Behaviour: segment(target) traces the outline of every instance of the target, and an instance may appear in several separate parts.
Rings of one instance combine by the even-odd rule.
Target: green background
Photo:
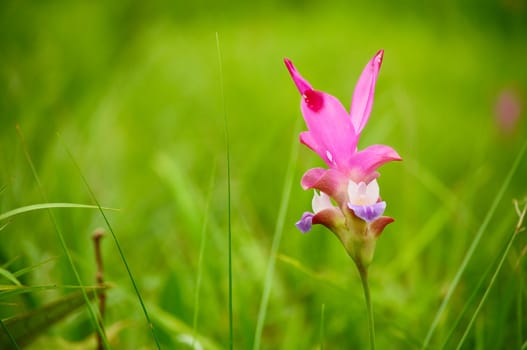
[[[405,161],[381,167],[381,195],[388,204],[386,214],[397,219],[380,237],[370,275],[379,349],[418,349],[453,278],[526,138],[525,104],[527,77],[527,4],[520,0],[496,1],[383,2],[277,1],[264,2],[154,1],[149,2],[5,1],[0,6],[0,189],[0,212],[44,201],[22,150],[27,146],[49,202],[94,203],[68,153],[69,149],[102,205],[122,209],[108,215],[155,324],[164,348],[180,348],[185,327],[167,327],[167,321],[192,326],[202,227],[207,218],[202,284],[199,295],[198,334],[225,349],[229,341],[228,312],[227,170],[224,116],[228,123],[231,176],[234,341],[235,349],[252,349],[271,248],[289,166],[293,168],[293,179],[261,343],[261,349],[318,349],[322,326],[325,349],[367,348],[367,318],[358,273],[335,237],[322,226],[303,236],[292,225],[310,206],[312,193],[300,189],[300,177],[309,168],[323,165],[317,155],[298,143],[298,133],[305,129],[299,109],[300,97],[282,61],[289,57],[315,88],[334,94],[348,107],[355,83],[368,60],[382,47],[385,51],[371,118],[362,135],[359,148],[379,142],[394,147]],[[523,232],[514,246],[466,342],[466,349],[520,348],[527,337],[525,314],[525,261],[521,255],[527,241]],[[20,280],[27,285],[76,283],[47,213],[38,211],[13,218],[0,233],[0,263],[9,271],[35,267]],[[497,260],[518,219],[511,202],[526,196],[527,159],[522,159],[439,324],[432,345],[440,345],[465,305],[469,308],[451,339],[455,346],[475,307],[466,301],[475,290],[479,299],[485,289],[476,287],[483,273]],[[104,240],[105,278],[116,286],[109,291],[106,327],[117,331],[109,338],[116,349],[154,348],[154,343],[113,240]],[[62,209],[54,211],[85,285],[93,283],[95,267],[90,233],[105,222],[97,211]],[[85,311],[50,329],[35,348],[64,340],[78,342],[92,331]],[[0,303],[0,315],[4,318],[54,299],[67,291],[59,289]],[[497,101],[505,93],[521,111],[511,131],[503,127]]]

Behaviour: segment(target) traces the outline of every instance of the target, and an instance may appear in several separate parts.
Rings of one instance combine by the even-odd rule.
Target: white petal
[[[363,181],[357,184],[350,180],[348,184],[348,191],[349,203],[353,205],[371,205],[376,203],[379,197],[379,187],[377,182],[374,178],[367,186]]]
[[[312,204],[313,212],[316,214],[324,209],[333,208],[330,197],[326,194],[324,192],[320,192],[320,194],[317,193],[317,191],[314,191],[314,196],[312,200]]]
[[[367,186],[365,196],[365,200],[368,206],[376,203],[379,197],[379,186],[376,180],[377,179],[373,179]]]

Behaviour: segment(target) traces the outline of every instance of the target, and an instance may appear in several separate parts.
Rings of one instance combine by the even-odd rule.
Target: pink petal
[[[351,118],[355,131],[359,135],[366,124],[369,118],[371,112],[374,96],[374,92],[377,78],[382,62],[384,51],[380,50],[369,62],[364,69],[356,85],[352,99],[351,110]]]
[[[337,207],[326,209],[316,214],[312,218],[312,224],[321,224],[333,231],[337,231],[337,227],[345,225],[345,219],[343,214]]]
[[[301,95],[305,95],[303,94],[308,90],[312,90],[311,86],[308,81],[303,78],[298,72],[291,61],[285,57],[284,62],[289,72]]]
[[[355,150],[357,145],[357,140],[349,115],[341,103],[334,97],[326,93],[313,90],[308,90],[304,93],[301,108],[309,132],[301,134],[301,141],[318,154],[326,163],[330,168],[342,168],[347,164],[350,156]]]
[[[349,165],[351,179],[355,182],[363,181],[367,183],[377,176],[375,172],[377,168],[386,163],[392,161],[400,161],[402,159],[395,150],[388,146],[384,145],[372,145],[363,150],[356,153],[351,157]]]
[[[382,216],[371,222],[369,226],[369,230],[376,238],[380,236],[387,225],[395,221],[392,217]]]
[[[325,193],[339,203],[339,206],[347,201],[347,190],[348,178],[342,173],[334,169],[313,168],[307,171],[303,176],[301,182],[303,189],[315,189]]]

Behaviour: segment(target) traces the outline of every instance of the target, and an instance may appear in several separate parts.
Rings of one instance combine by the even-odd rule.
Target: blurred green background
[[[181,335],[192,325],[202,226],[207,217],[203,278],[199,296],[198,333],[219,348],[228,347],[227,182],[224,110],[228,119],[232,193],[234,344],[236,349],[252,349],[259,307],[288,166],[295,171],[261,344],[262,349],[317,349],[320,343],[321,311],[324,304],[324,342],[327,349],[362,349],[368,345],[367,319],[358,273],[337,240],[322,226],[303,236],[292,225],[310,206],[312,193],[302,191],[298,183],[305,170],[323,164],[313,152],[298,144],[298,132],[304,128],[299,108],[300,97],[281,60],[287,56],[316,88],[331,93],[349,107],[354,85],[365,64],[382,47],[385,51],[371,118],[361,137],[360,148],[379,142],[394,147],[405,160],[381,168],[381,194],[388,204],[386,214],[397,219],[380,238],[370,275],[379,349],[418,349],[473,238],[486,215],[527,135],[525,116],[527,73],[527,3],[521,0],[420,2],[416,1],[335,2],[327,1],[194,2],[157,0],[148,2],[4,1],[0,5],[0,165],[0,212],[43,201],[22,148],[25,142],[50,202],[94,203],[65,147],[70,150],[101,204],[122,209],[108,214],[165,348],[183,348]],[[35,267],[20,279],[26,285],[77,284],[46,212],[38,211],[13,218],[0,233],[0,264],[10,271]],[[521,254],[527,242],[524,233],[519,237],[466,343],[466,349],[519,348],[527,338],[525,264]],[[484,271],[496,261],[517,220],[511,201],[526,196],[527,159],[522,160],[441,321],[431,344],[440,345],[473,292],[483,295],[477,284]],[[110,338],[116,349],[154,348],[154,343],[113,240],[104,240],[105,278],[116,285],[109,293],[106,327],[117,330]],[[62,209],[54,211],[85,284],[94,284],[95,267],[90,233],[105,222],[96,210]],[[52,328],[34,347],[71,347],[92,332],[85,311]],[[59,288],[0,303],[0,317],[8,317],[67,293]],[[473,303],[452,338],[455,345],[474,308]],[[221,52],[220,69],[216,32]],[[25,141],[16,133],[18,124]]]

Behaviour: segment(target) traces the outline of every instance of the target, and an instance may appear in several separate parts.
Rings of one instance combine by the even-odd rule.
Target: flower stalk
[[[375,350],[376,347],[375,342],[375,336],[374,317],[368,280],[368,271],[367,267],[357,265],[361,280],[364,294],[368,317],[370,349]]]

